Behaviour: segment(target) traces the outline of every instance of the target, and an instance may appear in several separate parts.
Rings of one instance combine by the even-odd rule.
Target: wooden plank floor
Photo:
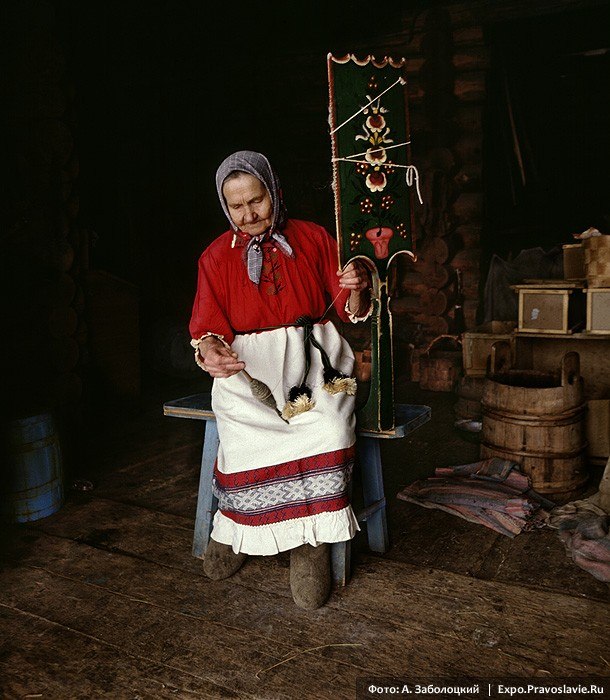
[[[425,399],[433,405],[434,420],[400,445],[384,446],[386,489],[390,507],[391,552],[382,557],[368,554],[362,533],[355,544],[355,570],[349,586],[334,592],[328,605],[314,613],[297,609],[289,594],[289,556],[252,557],[232,579],[212,583],[202,575],[200,563],[190,555],[201,442],[201,423],[161,417],[161,401],[188,392],[152,395],[141,412],[104,427],[104,439],[91,448],[91,461],[76,475],[94,480],[95,490],[86,493],[70,492],[66,504],[56,515],[26,526],[13,526],[4,531],[0,595],[0,684],[5,698],[355,698],[356,679],[397,677],[413,680],[480,678],[610,677],[610,653],[607,645],[610,604],[608,588],[570,562],[555,532],[542,529],[511,540],[442,512],[431,511],[395,499],[396,492],[405,484],[441,465],[476,460],[477,446],[453,434],[450,395],[416,394],[414,387],[402,387],[402,400]]]

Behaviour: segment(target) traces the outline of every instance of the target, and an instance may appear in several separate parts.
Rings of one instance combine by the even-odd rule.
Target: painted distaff
[[[404,71],[405,59],[397,61],[387,57],[378,62],[372,55],[360,61],[353,55],[337,58],[329,54],[328,59],[330,137],[331,137],[336,224],[341,268],[356,259],[365,260],[373,272],[373,298],[370,395],[367,403],[361,411],[360,422],[362,427],[381,433],[394,428],[392,329],[387,282],[389,266],[398,254],[405,254],[415,260],[415,242],[413,234],[413,207],[410,187],[414,185],[420,202],[418,170],[410,163],[410,141]]]
[[[387,271],[387,258],[398,252],[412,253],[414,249],[411,200],[409,185],[415,185],[420,200],[417,169],[410,162],[408,123],[403,59],[395,61],[389,57],[377,62],[372,55],[361,61],[350,55],[339,59],[329,55],[328,64],[330,99],[330,119],[336,219],[341,263],[345,264],[355,255],[364,255],[373,262],[382,278]],[[386,241],[384,246],[373,245],[377,231]]]

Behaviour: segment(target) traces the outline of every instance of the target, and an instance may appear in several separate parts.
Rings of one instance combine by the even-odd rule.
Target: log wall
[[[489,52],[485,39],[485,27],[496,22],[597,7],[602,3],[593,1],[552,0],[542,3],[529,3],[518,0],[491,3],[475,0],[456,3],[441,3],[418,11],[407,8],[394,31],[352,48],[351,53],[400,56],[407,57],[407,66],[413,163],[419,167],[423,205],[414,197],[418,259],[414,264],[400,256],[393,288],[393,309],[395,334],[401,342],[422,347],[437,335],[472,330],[477,324],[482,284],[486,271],[481,268],[484,227],[484,201],[482,179],[484,120]],[[460,274],[465,328],[454,317],[458,269]]]
[[[213,187],[213,171],[225,154],[245,147],[266,152],[282,177],[289,215],[316,220],[334,231],[327,112],[326,52],[406,56],[409,85],[413,161],[420,170],[424,205],[414,202],[420,260],[413,266],[400,257],[394,287],[395,334],[400,342],[423,346],[434,336],[455,330],[456,269],[462,272],[466,329],[475,326],[481,277],[480,259],[484,206],[481,174],[485,81],[489,58],[483,28],[491,22],[602,5],[601,0],[512,0],[390,4],[373,15],[361,1],[349,16],[328,8],[334,22],[316,14],[309,27],[290,27],[290,12],[270,16],[253,9],[252,25],[244,21],[241,10],[222,23],[211,9],[196,3],[150,3],[148,14],[129,2],[119,11],[105,4],[12,2],[8,52],[12,59],[6,103],[11,114],[5,129],[10,180],[7,259],[14,303],[8,377],[13,399],[28,392],[57,405],[78,398],[86,335],[82,279],[88,266],[86,233],[79,224],[79,162],[75,141],[74,99],[52,15],[59,12],[79,96],[81,154],[86,162],[82,177],[83,219],[99,233],[92,264],[124,277],[125,269],[141,290],[143,305],[153,320],[163,312],[186,323],[194,290],[196,256],[225,227]],[[282,41],[270,41],[264,52],[250,42],[254,25]],[[367,332],[355,326],[345,333],[359,350]],[[229,29],[238,50],[225,50]],[[215,128],[207,129],[212,113]]]
[[[459,6],[438,5],[415,16],[405,13],[396,31],[371,44],[356,47],[352,52],[406,57],[413,163],[418,167],[423,204],[419,203],[413,190],[418,259],[414,264],[402,257],[398,258],[392,294],[395,335],[401,343],[422,346],[438,335],[464,331],[454,317],[458,288],[458,269],[461,273],[461,289],[466,330],[475,327],[479,300],[480,270],[480,243],[483,224],[482,161],[483,117],[488,50],[485,44],[481,19]]]
[[[4,168],[10,183],[5,195],[6,236],[3,247],[6,262],[7,302],[4,374],[5,399],[3,410],[8,418],[51,410],[70,412],[79,402],[82,394],[82,367],[87,336],[84,314],[83,270],[87,267],[86,233],[79,225],[79,160],[74,136],[76,128],[74,90],[67,77],[64,53],[59,41],[51,8],[47,4],[13,3],[8,13],[10,66],[7,71],[6,120],[2,136],[5,141]]]

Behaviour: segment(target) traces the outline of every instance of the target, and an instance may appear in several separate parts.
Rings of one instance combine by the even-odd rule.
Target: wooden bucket
[[[19,523],[33,521],[49,516],[60,508],[63,502],[62,460],[59,440],[51,414],[42,414],[13,421],[6,425],[3,432],[3,468],[0,477],[0,517],[6,522]]]
[[[569,500],[580,493],[588,480],[584,415],[586,411],[578,352],[565,353],[558,373],[512,369],[510,365],[510,346],[503,342],[492,346],[491,373],[485,381],[482,400],[481,458],[498,457],[518,462],[531,481],[533,489],[557,502]]]
[[[485,379],[484,377],[472,376],[464,375],[459,381],[455,390],[458,398],[454,406],[454,411],[457,419],[481,419],[481,402]]]
[[[584,259],[587,282],[589,287],[610,287],[610,235],[601,235],[592,237],[584,240]]]

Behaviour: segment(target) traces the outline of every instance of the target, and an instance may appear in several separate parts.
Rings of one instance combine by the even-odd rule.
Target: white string
[[[405,142],[398,144],[390,146],[380,146],[376,148],[369,149],[365,152],[350,155],[345,157],[347,160],[366,155],[369,151],[376,152],[382,150],[389,150],[393,148],[396,148],[408,145],[412,142],[410,140]],[[331,160],[339,160],[338,158],[334,158]]]
[[[414,179],[415,181],[416,189],[419,202],[423,205],[423,202],[420,191],[419,182],[419,174],[417,168],[413,165],[409,165],[406,172],[405,177],[406,183],[410,188],[413,184]]]
[[[391,89],[398,84],[405,85],[406,81],[400,77],[398,79],[381,93],[362,107],[355,113],[338,126],[331,130],[330,134],[333,134],[348,123],[371,105],[380,98],[387,92]]]
[[[338,157],[331,160],[336,161],[346,162],[354,164],[362,164],[371,165],[371,163],[365,160],[355,160],[351,158],[347,157]],[[394,163],[379,163],[379,166],[384,166],[387,168],[409,168],[413,166]]]
[[[317,323],[321,322],[324,319],[339,297],[346,289],[341,288],[337,294],[331,302],[318,320]],[[313,323],[311,329],[308,335],[306,336],[305,341],[306,343],[309,339],[309,335],[313,332]]]
[[[324,319],[339,297],[342,293],[346,291],[344,288],[341,288],[337,294],[326,309],[323,314],[320,318],[318,322]]]
[[[419,181],[419,174],[415,165],[405,165],[393,163],[386,165],[386,167],[395,168],[402,168],[406,169],[405,179],[406,183],[409,187],[413,186],[413,182],[415,181],[416,190],[419,202],[423,205],[423,200],[421,196]],[[354,160],[350,158],[334,158],[333,161],[339,161],[358,164],[360,163],[370,165],[369,161],[359,160]]]

